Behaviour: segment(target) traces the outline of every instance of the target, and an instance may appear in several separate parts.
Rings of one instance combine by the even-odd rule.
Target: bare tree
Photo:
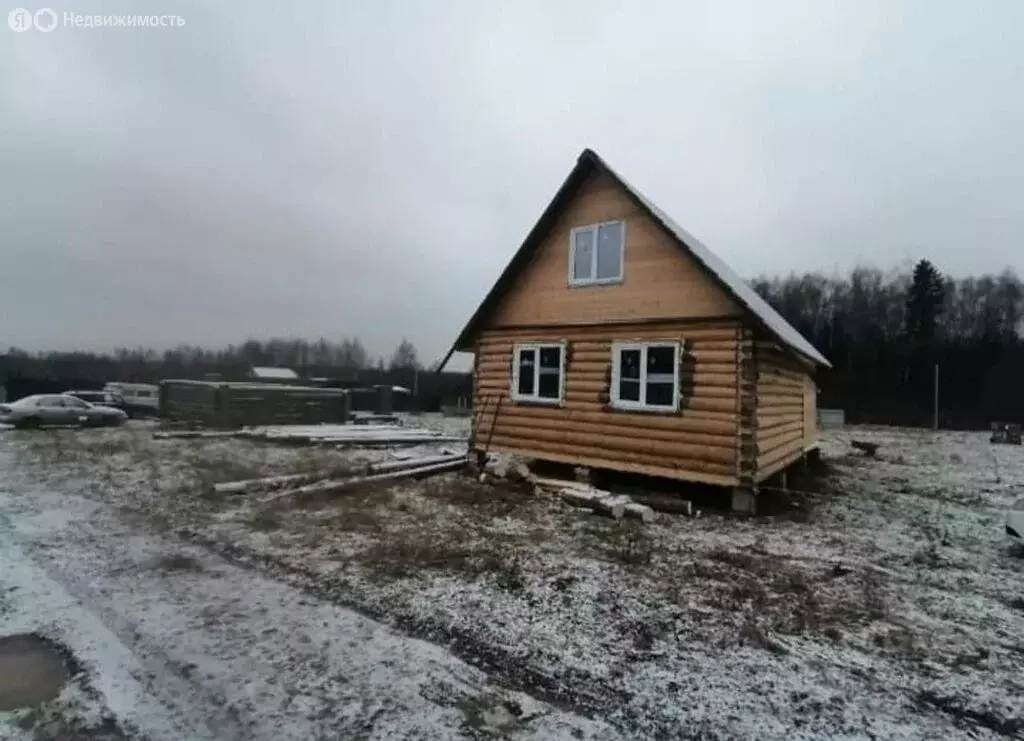
[[[390,369],[419,369],[418,355],[415,346],[408,339],[403,338],[394,352],[391,359]]]

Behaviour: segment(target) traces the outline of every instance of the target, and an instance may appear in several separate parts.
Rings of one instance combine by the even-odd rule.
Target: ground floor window
[[[658,341],[654,342],[614,342],[612,349],[612,386],[610,395],[612,407],[642,411],[676,411],[679,404],[679,359],[681,343],[676,341]]]
[[[564,362],[565,348],[564,343],[531,343],[514,345],[511,395],[514,401],[557,404],[562,401],[564,390]]]

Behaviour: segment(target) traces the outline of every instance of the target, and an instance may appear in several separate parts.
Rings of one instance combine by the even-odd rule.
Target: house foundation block
[[[737,487],[732,489],[731,498],[731,507],[732,511],[739,514],[754,515],[756,512],[756,493],[754,489],[745,487]]]

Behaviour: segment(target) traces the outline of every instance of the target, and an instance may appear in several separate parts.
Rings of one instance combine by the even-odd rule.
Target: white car
[[[0,423],[11,424],[20,428],[31,428],[46,425],[68,425],[91,426],[120,425],[129,417],[123,410],[112,407],[91,404],[74,396],[63,394],[56,395],[37,395],[25,397],[14,402],[0,405]]]

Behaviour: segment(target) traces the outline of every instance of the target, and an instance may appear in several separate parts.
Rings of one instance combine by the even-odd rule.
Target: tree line
[[[328,385],[363,388],[381,384],[401,386],[414,391],[415,400],[397,397],[402,403],[426,411],[436,411],[443,406],[469,401],[472,391],[471,375],[464,373],[424,373],[415,345],[407,339],[402,340],[387,359],[383,356],[371,358],[359,338],[306,340],[293,338],[278,338],[267,340],[250,339],[240,344],[211,349],[185,345],[165,351],[143,348],[122,348],[109,353],[79,352],[55,352],[31,353],[13,347],[5,354],[0,353],[0,382],[11,399],[35,393],[55,393],[70,389],[101,388],[105,382],[117,381],[155,383],[165,379],[176,379],[243,381],[253,366],[276,366],[292,368],[304,378]]]
[[[930,426],[932,422],[936,365],[939,370],[939,401],[940,425],[953,428],[984,428],[994,421],[1024,422],[1024,283],[1011,271],[977,277],[951,278],[929,260],[921,260],[909,271],[857,267],[845,276],[826,276],[820,273],[758,278],[751,285],[829,359],[834,368],[818,372],[819,406],[843,408],[849,422]],[[357,336],[337,340],[285,338],[253,339],[216,349],[185,345],[161,352],[143,348],[123,348],[111,353],[28,353],[13,347],[0,358],[0,383],[13,377],[82,381],[133,380],[154,382],[163,378],[201,378],[214,372],[226,379],[242,378],[251,366],[287,366],[307,377],[398,378],[422,367],[414,343],[404,338],[389,356],[372,358]],[[460,397],[468,393],[468,382],[446,375]]]
[[[255,366],[288,367],[300,372],[315,370],[327,373],[332,370],[422,370],[415,344],[404,337],[387,361],[383,355],[372,359],[359,337],[332,340],[321,338],[314,341],[298,338],[249,339],[240,344],[211,349],[192,345],[182,345],[161,352],[150,348],[119,348],[109,354],[83,351],[30,353],[13,346],[0,358],[7,372],[35,372],[51,376],[58,368],[62,373],[90,377],[92,367],[102,367],[107,374],[111,368],[117,368],[119,380],[132,380],[122,376],[199,377],[203,374],[227,371],[227,375],[236,376]]]
[[[753,280],[752,286],[831,361],[833,369],[818,372],[819,406],[843,408],[849,422],[931,426],[937,365],[940,426],[954,428],[987,428],[992,421],[1024,422],[1024,342],[1021,335],[1024,316],[1024,283],[1011,271],[977,277],[951,278],[930,261],[921,259],[910,271],[883,272],[873,267],[857,267],[844,277],[829,277],[816,273]]]

